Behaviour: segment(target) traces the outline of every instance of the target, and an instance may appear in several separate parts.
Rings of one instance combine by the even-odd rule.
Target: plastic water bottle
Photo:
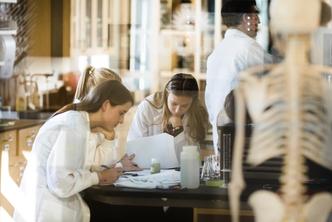
[[[181,177],[181,187],[183,188],[194,189],[199,187],[200,183],[199,167],[200,165],[199,155],[198,151],[197,146],[183,146],[183,149],[180,156]]]

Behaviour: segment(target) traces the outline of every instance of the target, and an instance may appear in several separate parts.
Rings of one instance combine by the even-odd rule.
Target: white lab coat
[[[216,155],[218,152],[218,141],[217,126],[227,123],[228,119],[224,112],[224,103],[227,95],[236,85],[238,80],[238,76],[240,72],[250,67],[266,63],[272,63],[272,56],[264,52],[263,48],[252,38],[237,29],[228,29],[225,34],[224,38],[214,50],[210,56],[208,57],[205,96],[205,102],[209,116],[209,120],[213,128],[213,136],[214,148]]]
[[[15,208],[15,212],[14,217],[15,221],[34,222],[88,222],[90,219],[90,213],[89,209],[78,193],[91,186],[98,184],[99,180],[96,172],[91,172],[90,169],[94,159],[91,155],[91,150],[89,150],[90,125],[87,112],[69,111],[62,114],[57,115],[46,122],[40,129],[33,145],[32,151],[21,182],[19,195],[21,204]]]
[[[128,132],[127,141],[133,140],[138,138],[150,136],[159,134],[163,133],[162,124],[162,113],[163,111],[162,106],[153,105],[152,101],[153,95],[151,95],[144,99],[138,106],[135,114]],[[184,145],[198,145],[198,143],[193,141],[195,140],[189,136],[189,128],[187,125],[188,121],[188,117],[185,113],[183,120],[184,131],[175,137],[175,151],[179,162],[180,159],[180,154]],[[142,148],[142,152],[144,152],[144,148]]]

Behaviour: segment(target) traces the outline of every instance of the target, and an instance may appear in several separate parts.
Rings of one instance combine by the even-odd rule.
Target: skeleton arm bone
[[[242,168],[242,159],[244,143],[244,133],[245,115],[244,98],[243,93],[240,87],[235,90],[236,114],[236,125],[235,144],[233,152],[232,171],[231,181],[229,185],[229,193],[230,204],[232,216],[232,222],[239,222],[239,209],[240,205],[239,203],[240,195],[245,185],[243,177]]]

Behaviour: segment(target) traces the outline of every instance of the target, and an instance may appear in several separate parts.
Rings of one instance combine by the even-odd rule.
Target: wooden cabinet
[[[23,129],[18,130],[17,151],[16,161],[15,166],[15,170],[16,174],[14,180],[19,184],[21,179],[23,175],[24,170],[27,163],[28,156],[31,151],[34,140],[37,134],[40,127],[39,125],[37,126],[31,127]]]
[[[40,127],[39,125],[37,126],[31,127],[23,129],[18,130],[18,155],[25,157],[27,153],[31,151],[34,140]]]
[[[25,31],[29,33],[29,38],[27,39],[29,47],[28,54],[29,56],[38,57],[66,57],[70,56],[69,52],[70,46],[70,7],[71,1],[65,0],[58,0],[54,1],[50,0],[34,0],[32,1],[28,0],[26,5],[23,6],[34,16],[31,16],[28,12],[24,21],[25,21],[20,28],[25,29]]]
[[[12,130],[2,133],[0,133],[0,146],[1,144],[0,156],[0,205],[7,213],[11,215],[12,214],[14,209],[12,205],[8,199],[7,194],[8,194],[6,185],[10,178],[14,178],[17,176],[17,172],[14,167],[16,159],[17,149],[16,150],[17,146],[16,147],[17,141],[17,132],[16,130]]]
[[[32,148],[32,145],[39,129],[40,125],[25,128],[12,130],[3,132],[0,133],[0,143],[1,147],[0,154],[0,210],[2,207],[4,211],[0,213],[0,221],[5,220],[4,213],[5,212],[7,216],[12,216],[14,209],[13,205],[16,200],[17,196],[16,192],[18,189],[27,161],[28,155]]]
[[[0,134],[1,148],[1,160],[1,171],[0,175],[3,176],[1,174],[3,171],[2,169],[6,169],[8,166],[9,174],[12,178],[17,180],[18,173],[16,169],[17,159],[18,155],[17,154],[17,130],[13,130]]]
[[[16,153],[17,135],[16,137],[17,131],[15,130],[10,130],[12,131],[7,131],[0,134],[0,138],[1,144],[2,152],[4,151],[9,152],[10,156],[14,156],[18,153]]]

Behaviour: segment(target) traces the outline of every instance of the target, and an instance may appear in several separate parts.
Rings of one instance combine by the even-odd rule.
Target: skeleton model
[[[328,95],[331,90],[321,76],[324,73],[332,73],[332,69],[327,67],[310,65],[307,58],[309,46],[310,34],[319,24],[320,0],[273,0],[271,6],[271,26],[274,33],[279,33],[286,37],[286,52],[284,62],[277,65],[268,65],[249,69],[241,75],[239,86],[235,91],[236,99],[236,119],[237,123],[232,172],[232,180],[229,187],[229,193],[233,222],[238,222],[239,206],[239,196],[245,185],[241,168],[244,139],[245,104],[255,126],[253,132],[247,162],[253,165],[258,165],[273,157],[281,156],[284,161],[280,180],[281,186],[280,195],[269,191],[257,191],[249,197],[249,203],[253,208],[255,216],[257,222],[321,222],[326,221],[332,208],[332,195],[326,192],[317,194],[311,197],[306,196],[306,188],[304,184],[307,179],[306,174],[305,157],[327,168],[332,169],[332,102]]]

